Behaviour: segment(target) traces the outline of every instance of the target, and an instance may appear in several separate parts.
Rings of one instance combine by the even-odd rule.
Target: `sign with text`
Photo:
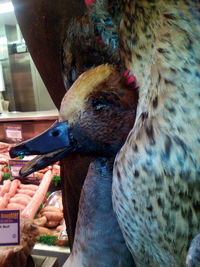
[[[12,176],[17,178],[20,177],[19,172],[23,166],[29,162],[28,160],[12,159],[10,160],[9,161],[9,165],[11,169],[11,172]],[[34,181],[35,179],[34,173],[33,173],[28,176],[26,177],[30,178],[30,181],[32,177]]]
[[[16,245],[20,245],[20,211],[18,210],[0,210],[0,246]]]
[[[22,141],[22,126],[19,124],[12,124],[4,126],[6,127],[5,129],[6,135],[6,139],[9,140],[16,142],[18,142]]]

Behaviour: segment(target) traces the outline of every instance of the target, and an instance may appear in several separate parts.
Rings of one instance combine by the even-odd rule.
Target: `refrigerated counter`
[[[10,143],[17,143],[26,140],[35,136],[39,134],[45,130],[53,124],[58,118],[58,111],[56,110],[52,110],[48,111],[25,112],[12,112],[4,113],[0,114],[0,141]]]

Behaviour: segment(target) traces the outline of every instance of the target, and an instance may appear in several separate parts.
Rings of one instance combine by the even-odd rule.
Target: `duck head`
[[[38,136],[13,147],[10,151],[10,156],[15,157],[21,155],[38,155],[31,161],[21,169],[21,175],[25,176],[35,171],[45,167],[62,158],[66,157],[72,153],[77,153],[87,155],[109,157],[114,156],[119,150],[123,144],[128,134],[134,123],[137,103],[137,90],[127,86],[122,75],[112,66],[105,64],[84,72],[74,83],[65,95],[61,103],[59,116],[59,120],[45,132]]]

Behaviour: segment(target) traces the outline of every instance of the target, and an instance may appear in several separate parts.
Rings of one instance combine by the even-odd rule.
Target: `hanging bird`
[[[115,159],[112,191],[114,209],[127,244],[138,266],[147,267],[166,266],[185,266],[187,251],[191,241],[200,230],[200,108],[199,102],[200,92],[200,16],[199,1],[167,0],[152,1],[140,0],[124,0],[123,5],[123,15],[120,27],[121,56],[127,68],[135,74],[139,88],[139,96],[136,121],[124,145]],[[200,266],[199,258],[197,261],[196,266]]]
[[[61,157],[65,157],[75,152],[85,155],[89,155],[98,158],[91,166],[85,181],[79,208],[79,215],[76,230],[75,240],[73,246],[72,252],[65,266],[128,266],[135,266],[132,257],[126,246],[115,216],[112,208],[111,191],[113,158],[119,150],[124,142],[128,133],[133,126],[137,102],[137,90],[126,85],[124,77],[113,67],[108,65],[101,65],[82,74],[78,80],[76,80],[63,99],[60,110],[60,121],[40,136],[13,147],[10,151],[11,156],[34,154],[43,154],[38,156],[21,169],[21,175],[27,175],[34,171],[46,166],[56,161]]]
[[[62,59],[64,84],[66,89],[69,89],[70,87],[78,77],[84,71],[104,63],[110,63],[119,66],[120,57],[117,48],[113,49],[111,45],[103,42],[98,31],[97,31],[94,22],[93,24],[86,13],[84,16],[72,19],[67,28],[65,39],[63,46],[63,55]],[[69,157],[62,159],[61,164],[61,177],[63,177],[62,184],[62,191],[64,202],[64,215],[71,248],[73,243],[77,218],[79,201],[82,186],[86,176],[89,164],[94,159],[91,157],[78,154],[74,154]],[[104,20],[101,19],[101,22],[105,20],[108,22],[109,13],[106,17],[105,10],[103,13],[99,7],[98,12],[104,14]],[[108,32],[114,33],[114,29],[111,27]],[[72,168],[71,166],[77,166],[76,168]]]
[[[63,56],[62,60],[63,66],[63,75],[65,87],[67,89],[71,86],[80,74],[89,69],[104,63],[109,63],[118,67],[125,77],[127,85],[135,87],[134,77],[127,72],[120,60],[118,38],[119,40],[118,25],[120,20],[121,8],[120,1],[109,1],[91,1],[92,3],[87,13],[83,16],[72,19],[67,28],[65,39],[63,46]],[[71,247],[73,242],[77,217],[79,200],[80,194],[87,169],[92,158],[77,154],[66,158],[61,161],[61,176],[65,178],[62,184],[62,193],[65,200],[64,204],[64,214]],[[80,168],[72,168],[70,167],[78,164]],[[80,173],[79,169],[83,171]]]

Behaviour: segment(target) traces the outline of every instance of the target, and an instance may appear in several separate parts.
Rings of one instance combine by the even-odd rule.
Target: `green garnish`
[[[23,159],[25,157],[23,155],[19,155],[18,157],[19,159]]]
[[[53,180],[53,181],[55,185],[56,187],[61,180],[61,177],[57,175],[54,175]]]
[[[55,236],[42,235],[41,237],[40,235],[39,242],[41,243],[49,245],[56,245],[57,237]]]
[[[10,174],[12,173],[7,172],[3,172],[2,175],[2,179],[5,180],[14,180],[14,177]]]
[[[10,178],[10,173],[8,172],[3,172],[2,177],[3,180],[6,180]]]

